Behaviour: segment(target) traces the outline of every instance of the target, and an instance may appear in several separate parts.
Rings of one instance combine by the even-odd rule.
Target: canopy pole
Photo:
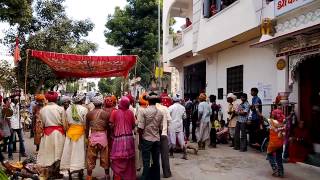
[[[25,82],[24,86],[25,96],[27,93],[27,81],[28,69],[29,57],[29,53],[30,49],[27,49],[26,52],[26,59],[25,74]]]

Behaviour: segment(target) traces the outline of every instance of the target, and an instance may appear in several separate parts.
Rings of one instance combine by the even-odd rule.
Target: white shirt
[[[72,105],[70,105],[66,111],[66,116],[68,124],[74,124],[85,125],[86,123],[86,116],[88,112],[88,109],[84,107],[81,105],[76,105],[77,111],[80,118],[80,120],[79,121],[75,121],[72,117]]]
[[[55,126],[62,126],[66,127],[66,113],[63,107],[61,107],[54,103],[50,102],[40,110],[40,117],[44,125],[44,127]]]
[[[16,104],[16,106],[13,102],[12,104],[11,102],[10,107],[13,112],[13,114],[10,120],[11,129],[21,129],[22,127],[22,123],[21,120],[19,125],[19,116],[20,114],[19,103]]]
[[[212,113],[212,111],[209,103],[207,102],[201,102],[198,107],[198,111],[199,113],[197,114],[202,115],[201,117],[201,121],[206,122],[210,122],[210,117]]]
[[[171,116],[172,119],[170,123],[169,121],[169,129],[170,131],[181,132],[183,131],[183,119],[187,118],[186,117],[186,111],[184,106],[183,106],[179,103],[175,103],[169,107],[169,112]]]
[[[164,116],[163,121],[163,125],[162,134],[160,135],[167,136],[168,132],[168,123],[171,122],[171,117],[169,111],[167,107],[157,103],[156,106],[158,109],[159,110],[163,113]]]

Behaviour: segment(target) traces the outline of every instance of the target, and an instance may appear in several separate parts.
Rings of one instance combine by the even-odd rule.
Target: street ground
[[[198,152],[198,155],[188,154],[189,160],[181,160],[182,154],[174,154],[174,158],[170,159],[171,170],[173,175],[173,177],[166,179],[169,180],[235,180],[233,179],[242,180],[260,180],[279,179],[271,176],[271,169],[267,160],[266,159],[264,154],[249,148],[249,152],[242,152],[236,151],[226,145],[218,145],[216,149],[207,149]],[[298,164],[284,164],[285,170],[285,179],[292,180],[320,180],[320,168],[300,163]],[[35,151],[35,146],[33,146],[33,140],[29,138],[29,134],[26,133],[25,140],[27,152],[29,155]],[[94,172],[94,176],[99,179],[103,177],[104,173],[103,169],[97,167]],[[18,159],[18,153],[14,153],[14,158],[16,162]],[[5,157],[7,158],[7,154],[5,153]]]

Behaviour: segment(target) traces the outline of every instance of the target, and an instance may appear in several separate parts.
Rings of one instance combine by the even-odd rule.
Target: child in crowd
[[[282,177],[284,176],[284,172],[282,156],[283,147],[285,132],[285,116],[282,110],[281,111],[281,106],[278,106],[277,109],[273,110],[271,114],[271,118],[268,120],[270,124],[269,142],[267,150],[267,159],[269,160],[271,167],[273,171],[273,176]]]
[[[221,120],[220,123],[220,128],[218,129],[216,135],[217,133],[217,143],[220,144],[220,143],[223,144],[227,144],[228,142],[229,131],[224,120]]]

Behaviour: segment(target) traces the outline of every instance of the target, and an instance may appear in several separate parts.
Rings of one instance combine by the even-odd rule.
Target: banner
[[[275,6],[275,15],[278,16],[279,16],[290,11],[298,8],[304,5],[314,1],[315,0],[274,0]]]

